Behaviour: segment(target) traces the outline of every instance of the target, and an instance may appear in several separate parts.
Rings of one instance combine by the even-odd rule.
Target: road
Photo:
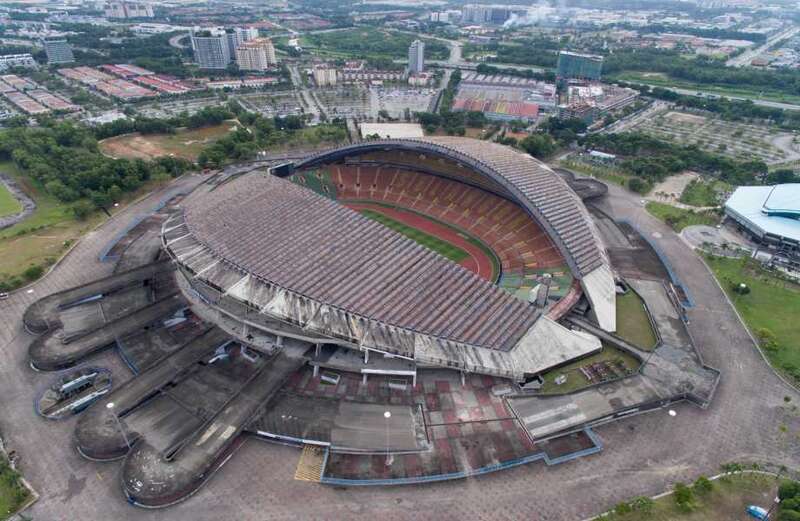
[[[293,480],[300,453],[297,449],[250,440],[194,497],[161,513],[128,506],[120,491],[118,463],[92,463],[81,458],[73,448],[74,419],[51,423],[35,415],[31,400],[53,377],[30,370],[26,350],[33,339],[21,329],[21,315],[26,306],[38,297],[109,273],[114,266],[97,261],[97,253],[136,216],[158,202],[164,193],[158,193],[117,214],[102,227],[84,237],[60,265],[29,289],[34,292],[17,292],[0,304],[0,345],[3,355],[0,359],[0,428],[10,447],[21,455],[21,469],[43,497],[26,513],[32,518],[50,521],[92,520],[149,521],[166,517],[172,520],[263,519],[282,520],[305,519],[468,519],[501,520],[510,519],[577,520],[604,511],[633,496],[655,494],[671,488],[676,481],[686,482],[718,471],[720,464],[728,462],[768,462],[793,468],[800,466],[800,449],[794,436],[800,427],[800,418],[788,406],[800,402],[800,394],[781,382],[762,359],[719,287],[696,255],[667,226],[647,214],[640,204],[640,197],[612,185],[602,207],[634,224],[664,251],[677,274],[688,287],[696,306],[688,311],[690,329],[706,362],[722,371],[721,384],[709,409],[704,411],[687,404],[675,405],[675,418],[661,411],[630,418],[595,429],[605,444],[603,453],[551,468],[535,463],[465,480],[415,486],[339,488]],[[110,352],[92,361],[115,370],[115,386],[129,377],[116,356]]]
[[[800,32],[800,28],[796,27],[790,27],[770,37],[761,45],[746,51],[741,54],[730,59],[726,63],[727,66],[740,67],[749,65],[752,60],[753,59],[767,50],[776,43],[784,39],[790,38]]]
[[[172,36],[169,40],[169,45],[175,48],[182,49],[187,49],[190,45],[180,43],[184,38],[188,38],[189,34],[179,34]]]
[[[290,75],[293,86],[300,92],[307,111],[311,113],[313,117],[312,122],[314,123],[319,122],[322,112],[322,108],[304,83],[301,76],[297,64],[293,64],[289,66]]]

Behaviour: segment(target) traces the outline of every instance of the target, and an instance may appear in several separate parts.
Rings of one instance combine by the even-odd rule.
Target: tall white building
[[[424,71],[424,42],[420,40],[416,40],[409,46],[408,57],[408,68],[410,74],[417,74]]]
[[[107,4],[105,10],[105,16],[109,18],[123,19],[128,18],[153,18],[154,14],[152,5],[140,2],[125,2],[115,1]]]
[[[257,28],[253,27],[238,27],[233,29],[237,36],[240,44],[241,43],[256,39],[260,36]]]
[[[337,82],[337,70],[328,66],[315,66],[313,69],[313,75],[315,83],[319,86],[324,86],[335,85]]]
[[[277,65],[277,61],[274,47],[271,41],[267,38],[257,38],[241,43],[236,50],[236,62],[241,70],[250,71],[262,71],[267,69],[271,66]]]
[[[211,28],[213,29],[193,30],[191,34],[191,42],[195,60],[199,67],[205,69],[225,69],[232,62],[232,52],[229,46],[229,38],[230,34],[219,28]]]

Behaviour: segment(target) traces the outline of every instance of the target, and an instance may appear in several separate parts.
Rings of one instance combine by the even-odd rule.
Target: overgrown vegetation
[[[611,512],[599,519],[606,521],[725,521],[748,518],[745,509],[750,505],[759,505],[769,508],[778,486],[778,480],[772,476],[748,473],[725,476],[713,482],[702,475],[691,484],[678,483],[674,486],[673,493],[655,500],[647,497],[639,497],[617,504]],[[740,470],[744,467],[738,464],[734,466]],[[779,521],[785,518],[779,517]]]
[[[7,460],[4,456],[0,456],[0,519],[6,519],[9,514],[16,511],[26,503],[30,497],[30,492],[23,486],[20,475],[16,470],[12,469]]]
[[[324,51],[363,59],[380,57],[397,58],[403,58],[407,56],[409,45],[418,37],[403,33],[393,32],[389,35],[386,31],[375,28],[361,27],[347,30],[323,33],[314,33],[305,35],[306,45]],[[430,39],[423,39],[425,46],[425,58],[429,60],[444,60],[449,56],[449,48],[444,43]]]
[[[768,167],[764,162],[756,160],[746,161],[738,161],[702,150],[697,145],[679,145],[666,142],[640,132],[626,132],[615,134],[592,134],[583,139],[583,143],[586,147],[615,154],[626,158],[619,164],[622,170],[635,176],[639,179],[631,189],[645,194],[654,183],[660,182],[669,175],[687,170],[693,170],[706,173],[734,185],[756,184],[756,176],[767,173]]]
[[[219,167],[229,160],[242,160],[254,158],[259,151],[284,147],[315,147],[323,143],[336,144],[345,140],[347,135],[344,121],[338,120],[312,127],[306,127],[305,119],[299,116],[291,116],[270,118],[245,111],[237,104],[230,106],[243,126],[216,141],[199,154],[197,161],[201,167]]]
[[[703,211],[687,210],[667,204],[652,201],[646,202],[646,210],[652,215],[664,222],[677,232],[688,226],[695,225],[716,225],[720,219],[719,215],[713,211]]]
[[[772,364],[796,381],[800,383],[800,352],[797,348],[800,343],[800,330],[797,326],[797,318],[800,314],[800,286],[760,267],[758,263],[749,259],[735,259],[707,256],[706,261],[751,331],[758,340],[764,352]],[[750,291],[746,294],[735,293],[734,288],[744,284]]]
[[[105,157],[99,151],[95,137],[90,130],[72,123],[47,121],[45,125],[37,128],[16,128],[3,131],[0,135],[0,160],[11,160],[21,172],[62,202],[73,203],[86,198],[99,208],[104,208],[119,200],[124,193],[134,191],[151,179],[165,179],[182,174],[190,165],[187,161],[166,157],[148,163],[140,160],[116,160]],[[84,216],[76,212],[77,217]]]
[[[684,189],[679,199],[681,203],[698,207],[717,206],[719,203],[719,193],[716,186],[716,182],[708,182],[701,179],[694,179]]]
[[[768,90],[789,95],[797,95],[800,78],[800,71],[791,69],[777,69],[763,70],[747,67],[727,67],[724,61],[705,56],[696,56],[691,59],[683,58],[678,50],[637,49],[636,50],[616,52],[607,56],[604,65],[604,74],[609,75],[630,71],[643,71],[661,73],[672,79],[681,80],[697,84],[741,88],[746,87]]]

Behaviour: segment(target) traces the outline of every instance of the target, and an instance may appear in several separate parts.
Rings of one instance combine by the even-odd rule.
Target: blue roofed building
[[[746,186],[737,188],[725,204],[725,212],[727,216],[737,222],[741,229],[747,233],[759,244],[794,261],[793,265],[800,266],[800,183],[794,183],[771,186]]]

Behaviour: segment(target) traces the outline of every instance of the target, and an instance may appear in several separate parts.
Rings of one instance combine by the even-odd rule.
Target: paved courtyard
[[[21,329],[21,314],[38,297],[112,273],[113,263],[99,263],[98,254],[135,215],[154,206],[164,194],[156,194],[136,204],[85,237],[54,271],[27,291],[23,290],[0,304],[0,347],[0,411],[0,429],[10,448],[20,453],[23,472],[42,497],[26,514],[38,520],[150,519],[203,520],[232,519],[506,519],[573,520],[591,516],[630,496],[659,493],[673,483],[716,472],[722,462],[753,461],[798,467],[800,451],[796,440],[800,419],[787,412],[783,397],[788,396],[797,404],[800,395],[781,382],[765,363],[703,263],[670,229],[647,214],[636,197],[612,185],[602,208],[618,218],[628,219],[663,251],[688,290],[695,305],[689,312],[689,327],[706,362],[722,371],[722,380],[710,408],[704,412],[686,403],[676,406],[676,418],[661,411],[634,417],[595,429],[605,446],[603,453],[554,467],[535,463],[475,478],[425,485],[386,487],[334,487],[293,480],[300,452],[295,448],[249,439],[211,481],[192,498],[166,511],[148,511],[125,504],[120,488],[119,465],[88,462],[77,454],[72,438],[75,419],[51,423],[35,415],[31,400],[52,377],[29,369],[27,355],[31,337]],[[117,385],[128,373],[115,353],[104,353],[92,363],[114,369]],[[191,184],[199,181],[191,175],[177,182]],[[781,432],[781,424],[788,425],[788,433]]]

